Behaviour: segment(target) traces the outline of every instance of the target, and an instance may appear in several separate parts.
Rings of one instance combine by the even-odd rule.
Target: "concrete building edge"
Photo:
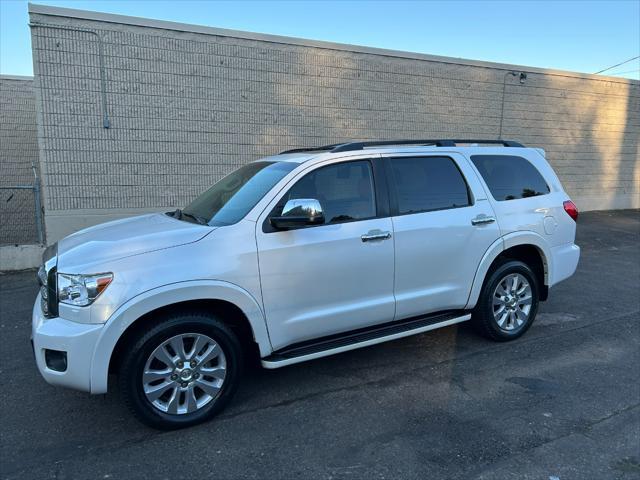
[[[319,48],[402,58],[509,71],[515,70],[528,72],[626,84],[635,84],[640,85],[640,81],[610,76],[518,65],[442,56],[388,49],[293,37],[236,30],[130,16],[52,6],[42,5],[29,3],[29,14],[35,14],[74,19],[103,22],[200,34],[212,35],[290,45]]]

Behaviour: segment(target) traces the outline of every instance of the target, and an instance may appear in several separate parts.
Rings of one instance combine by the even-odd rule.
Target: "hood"
[[[105,223],[79,231],[59,241],[58,246],[58,271],[70,273],[91,273],[79,271],[83,265],[106,262],[153,251],[177,246],[198,241],[216,228],[208,226],[196,224],[178,220],[161,213],[154,213]]]

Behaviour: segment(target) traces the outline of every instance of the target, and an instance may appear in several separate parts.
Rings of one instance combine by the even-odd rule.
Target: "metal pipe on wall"
[[[29,28],[34,28],[39,27],[80,32],[95,35],[98,40],[99,58],[99,67],[101,86],[101,94],[103,118],[103,127],[107,129],[110,128],[110,121],[107,108],[106,87],[106,74],[104,65],[103,42],[101,37],[98,32],[93,30],[82,28],[51,24],[43,23],[29,23]]]

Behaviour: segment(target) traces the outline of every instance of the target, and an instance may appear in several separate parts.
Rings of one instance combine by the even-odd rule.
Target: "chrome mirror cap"
[[[270,218],[270,222],[272,226],[278,229],[284,229],[308,225],[314,225],[323,224],[325,220],[321,204],[317,199],[292,199],[287,201],[280,216]]]
[[[306,217],[313,218],[324,215],[320,202],[315,199],[293,199],[287,201],[283,209],[281,216],[284,217]]]

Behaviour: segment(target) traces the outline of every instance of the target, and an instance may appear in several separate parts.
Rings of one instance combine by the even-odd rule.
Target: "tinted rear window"
[[[399,158],[392,158],[390,162],[398,198],[398,209],[400,214],[406,214],[468,206],[470,202],[467,185],[458,168],[449,157],[401,157]]]
[[[518,156],[500,155],[474,155],[470,158],[481,174],[488,186],[493,197],[499,201],[518,199],[547,194],[551,191],[544,179],[537,169],[526,159]]]

